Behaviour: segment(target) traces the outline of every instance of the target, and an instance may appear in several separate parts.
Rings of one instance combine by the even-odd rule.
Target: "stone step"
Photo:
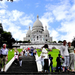
[[[74,75],[75,73],[75,72],[57,72],[51,73],[47,73],[35,72],[23,72],[19,73],[15,72],[14,73],[8,72],[4,73],[0,73],[0,75]]]
[[[23,56],[21,57],[23,62],[22,65],[22,67],[20,67],[18,63],[16,66],[15,62],[13,62],[9,69],[8,68],[7,72],[16,73],[14,72],[18,73],[20,73],[24,72],[22,73],[29,72],[37,72],[37,68],[35,60],[35,58],[30,56]]]

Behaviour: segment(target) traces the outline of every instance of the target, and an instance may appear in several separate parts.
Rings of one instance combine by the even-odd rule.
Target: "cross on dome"
[[[46,31],[47,30],[47,26],[45,26]]]
[[[37,20],[39,18],[38,14],[37,16]]]
[[[30,25],[29,28],[30,30]]]

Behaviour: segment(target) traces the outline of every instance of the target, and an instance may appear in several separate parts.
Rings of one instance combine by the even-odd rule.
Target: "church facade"
[[[37,20],[35,21],[32,28],[32,31],[29,26],[29,29],[26,34],[26,37],[23,38],[23,41],[31,41],[31,43],[41,43],[52,42],[52,36],[51,38],[48,30],[47,31],[47,26],[45,26],[45,31],[44,28],[40,20],[39,21],[39,16],[37,16]]]

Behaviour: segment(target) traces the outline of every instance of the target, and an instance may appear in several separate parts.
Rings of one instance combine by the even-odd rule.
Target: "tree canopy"
[[[12,44],[15,43],[15,40],[12,36],[11,32],[4,31],[1,23],[0,24],[0,47],[2,47],[3,43],[6,43],[7,45],[7,47],[12,48]]]

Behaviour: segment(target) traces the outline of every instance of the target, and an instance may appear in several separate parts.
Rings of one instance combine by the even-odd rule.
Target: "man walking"
[[[68,42],[68,46],[69,56],[70,64],[69,62],[69,67],[72,71],[73,73],[74,69],[74,48],[75,47],[71,46],[71,42]]]
[[[64,40],[63,43],[62,47],[61,45],[60,52],[63,59],[64,57],[64,61],[62,65],[63,69],[63,71],[64,73],[66,66],[68,71],[69,71],[69,66],[68,68],[69,64],[69,55],[68,48],[66,40]]]
[[[5,69],[6,61],[8,61],[8,49],[6,48],[6,44],[3,44],[3,47],[0,51],[1,58],[0,62],[1,60],[0,65],[0,70],[2,67],[3,64],[3,72],[5,72]]]

